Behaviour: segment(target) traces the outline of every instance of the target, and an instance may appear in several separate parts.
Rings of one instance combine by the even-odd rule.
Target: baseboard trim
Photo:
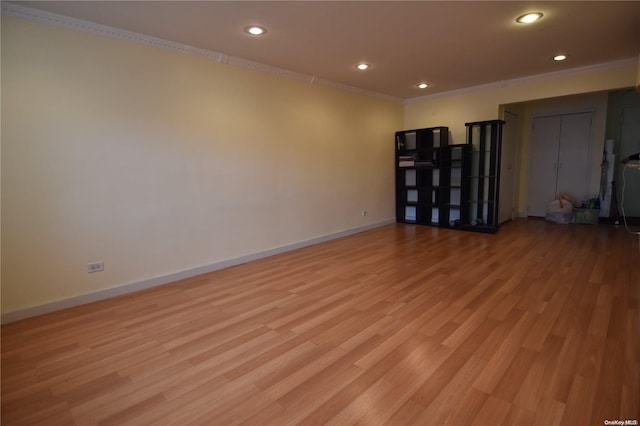
[[[245,263],[286,252],[363,232],[393,223],[396,221],[392,219],[346,230],[311,239],[282,246],[251,254],[169,274],[111,288],[81,295],[53,302],[1,314],[1,323],[5,324],[94,302],[166,284]]]

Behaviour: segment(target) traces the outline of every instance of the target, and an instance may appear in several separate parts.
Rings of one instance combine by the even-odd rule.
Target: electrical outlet
[[[361,215],[364,216],[362,217],[367,216],[368,212],[367,210],[362,210]]]
[[[87,266],[87,272],[90,273],[99,272],[104,270],[104,262],[102,261],[97,262],[88,263]]]

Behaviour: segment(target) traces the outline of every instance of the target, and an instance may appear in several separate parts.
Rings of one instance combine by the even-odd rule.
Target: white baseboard
[[[45,304],[1,314],[1,323],[5,324],[73,307],[130,293],[170,283],[184,279],[256,260],[267,257],[335,239],[351,235],[394,223],[394,219],[380,222],[331,234],[247,255],[162,276],[77,296]]]

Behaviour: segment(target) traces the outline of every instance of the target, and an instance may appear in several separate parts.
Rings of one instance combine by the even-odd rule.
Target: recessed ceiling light
[[[428,84],[426,83],[421,83],[417,85],[418,88],[423,89],[427,88],[428,86]]]
[[[556,61],[562,61],[568,58],[566,57],[568,56],[561,54],[553,57],[553,60]]]
[[[365,63],[361,63],[357,65],[357,68],[360,70],[365,70],[369,68],[370,68],[370,64]]]
[[[262,27],[258,26],[249,26],[245,28],[245,32],[246,32],[251,35],[257,36],[258,35],[264,35],[262,34],[266,33],[266,29]]]
[[[527,24],[535,22],[543,17],[543,14],[540,12],[532,12],[520,16],[516,18],[516,22],[520,23]]]

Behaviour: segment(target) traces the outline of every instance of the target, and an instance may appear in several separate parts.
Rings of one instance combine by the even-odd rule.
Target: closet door
[[[529,186],[528,195],[528,215],[542,217],[546,216],[546,208],[549,202],[555,198],[555,192],[557,176],[558,156],[560,128],[561,121],[559,116],[535,118],[533,121],[533,127],[530,151]]]
[[[556,193],[568,193],[576,198],[578,202],[589,196],[588,191],[589,180],[588,169],[590,154],[591,126],[591,113],[581,113],[562,116],[561,125],[556,189]]]
[[[591,141],[591,113],[579,113],[563,115],[535,118],[533,124],[530,152],[529,189],[528,215],[542,217],[546,216],[546,207],[560,193],[567,193],[575,197],[579,201],[588,196],[589,174],[588,176]]]

